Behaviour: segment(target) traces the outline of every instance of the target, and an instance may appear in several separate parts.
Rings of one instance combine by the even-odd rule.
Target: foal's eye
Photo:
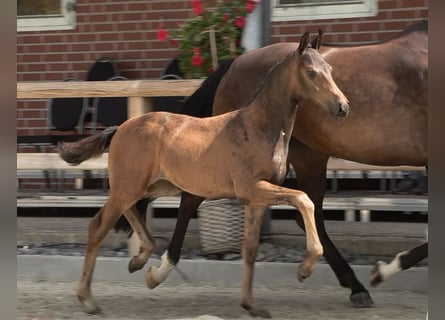
[[[313,70],[307,70],[306,72],[307,76],[311,79],[314,79],[316,75],[316,72]]]

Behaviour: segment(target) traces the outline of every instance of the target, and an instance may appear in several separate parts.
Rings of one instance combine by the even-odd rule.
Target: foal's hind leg
[[[134,231],[140,239],[141,243],[139,254],[135,256],[131,259],[129,264],[128,269],[130,273],[134,272],[143,268],[146,263],[148,259],[151,255],[155,247],[155,243],[154,239],[150,233],[147,229],[143,220],[139,214],[135,204],[129,209],[124,214]]]
[[[84,263],[80,282],[78,286],[77,293],[78,298],[85,307],[88,313],[99,313],[100,309],[91,296],[91,282],[97,255],[99,249],[102,241],[108,232],[114,225],[120,216],[121,209],[116,204],[116,202],[112,196],[110,196],[106,203],[100,210],[91,220],[88,229],[88,236]]]

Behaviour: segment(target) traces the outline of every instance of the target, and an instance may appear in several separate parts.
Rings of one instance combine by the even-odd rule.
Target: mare
[[[350,101],[350,115],[342,121],[329,116],[311,102],[300,100],[290,143],[288,159],[297,174],[297,188],[306,192],[315,204],[315,217],[317,229],[324,251],[324,256],[339,280],[340,285],[350,289],[350,300],[355,307],[368,307],[373,305],[372,298],[327,234],[324,223],[322,205],[326,187],[326,169],[329,156],[375,165],[402,165],[427,166],[427,123],[428,33],[428,21],[422,21],[408,27],[391,40],[375,44],[356,46],[335,46],[323,45],[320,50],[321,55],[333,68],[332,74],[335,81]],[[247,52],[235,59],[222,64],[185,103],[182,113],[203,117],[220,114],[245,106],[271,66],[297,47],[299,43],[278,43]],[[183,191],[175,230],[167,251],[168,257],[174,265],[178,262],[188,223],[204,198]],[[295,218],[299,226],[305,228],[298,213]],[[315,73],[310,75],[315,79],[320,75]]]
[[[101,311],[91,294],[91,284],[96,258],[101,242],[110,229],[123,214],[141,241],[140,253],[131,259],[129,266],[130,273],[141,269],[146,263],[154,248],[154,240],[138,213],[135,205],[139,199],[180,194],[181,190],[207,198],[218,198],[235,197],[246,205],[243,250],[244,259],[242,281],[241,305],[253,315],[269,316],[267,311],[254,305],[252,295],[252,283],[254,262],[259,240],[259,231],[265,207],[272,204],[285,204],[293,206],[301,212],[306,230],[306,255],[298,269],[298,279],[302,281],[311,274],[316,262],[323,252],[316,229],[313,203],[305,193],[279,186],[286,177],[288,148],[295,119],[298,102],[303,99],[313,102],[315,108],[319,107],[334,118],[346,117],[349,109],[348,100],[336,85],[331,76],[331,69],[315,48],[309,48],[308,33],[304,33],[298,46],[271,69],[257,93],[247,107],[209,118],[200,118],[165,112],[152,112],[128,120],[118,127],[111,127],[98,134],[73,143],[63,143],[59,145],[59,154],[67,162],[75,165],[109,150],[108,164],[110,191],[106,202],[89,224],[85,258],[81,277],[77,291],[78,298],[90,314]],[[153,287],[165,279],[159,278],[157,273],[147,272],[145,278],[148,286]],[[173,266],[163,254],[161,271],[170,271]]]

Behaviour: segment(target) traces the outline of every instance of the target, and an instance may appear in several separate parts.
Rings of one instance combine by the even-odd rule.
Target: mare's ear
[[[323,33],[321,29],[318,30],[318,34],[317,36],[311,43],[311,47],[314,49],[318,50],[320,48],[321,44],[322,35]]]
[[[298,51],[301,56],[303,52],[306,48],[307,48],[309,40],[308,41],[309,33],[310,32],[305,32],[302,37],[299,44]]]

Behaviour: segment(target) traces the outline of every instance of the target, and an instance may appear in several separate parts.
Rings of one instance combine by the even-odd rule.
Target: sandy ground
[[[41,281],[24,278],[17,278],[17,319],[24,320],[87,319],[91,320],[98,319],[134,320],[139,319],[189,319],[202,320],[253,319],[239,306],[240,290],[237,286],[193,285],[186,284],[176,285],[164,284],[151,291],[141,283],[93,282],[93,294],[104,312],[101,316],[85,314],[75,295],[77,281]],[[255,302],[268,309],[274,319],[293,320],[297,319],[312,320],[412,320],[425,319],[428,301],[428,292],[393,291],[373,289],[371,293],[375,304],[373,308],[360,309],[352,308],[347,298],[347,290],[337,287],[300,288],[297,284],[284,287],[272,286],[254,287]]]

